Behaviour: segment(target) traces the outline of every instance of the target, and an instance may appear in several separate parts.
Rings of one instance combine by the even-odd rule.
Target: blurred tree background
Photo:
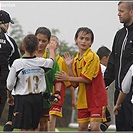
[[[63,112],[63,118],[61,118],[57,119],[57,121],[56,126],[59,127],[67,127],[71,120],[72,105],[71,104],[71,95],[69,89],[70,88],[66,89],[65,102],[64,101]],[[21,48],[22,41],[25,35],[23,33],[23,29],[21,25],[19,23],[16,18],[13,18],[14,24],[10,25],[10,33],[8,33],[16,42],[19,48],[21,53],[23,54],[24,51]],[[71,55],[72,55],[76,56],[75,55],[77,51],[78,50],[76,45],[74,43],[71,47],[65,40],[60,40],[60,39],[59,37],[60,43],[59,53],[62,57],[64,52],[68,52],[69,51]],[[4,125],[6,123],[7,119],[8,111],[8,107],[7,103],[6,103],[3,113],[2,118],[0,120],[0,125]],[[51,31],[52,34],[57,36],[58,38],[58,35],[56,34],[60,34],[60,30],[55,28],[52,28]]]

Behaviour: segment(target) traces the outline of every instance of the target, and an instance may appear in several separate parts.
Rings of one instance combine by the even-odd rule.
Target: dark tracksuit
[[[121,88],[121,84],[123,79],[129,68],[133,62],[133,23],[129,26],[125,26],[116,33],[114,40],[111,54],[109,58],[108,63],[106,70],[104,74],[104,78],[106,86],[108,86],[114,79],[115,81],[115,88],[114,104],[116,103],[119,93],[119,89]],[[131,102],[131,98],[132,94],[131,91],[133,90],[130,90],[130,91],[127,95],[122,104],[121,110],[119,111],[118,116],[117,114],[115,118],[116,124],[116,130],[119,131],[133,131],[133,127],[132,126],[133,122],[132,118],[133,112],[132,108],[133,104]]]
[[[0,33],[0,119],[7,99],[7,95],[6,90],[7,92],[6,85],[6,81],[9,71],[9,66],[11,66],[14,60],[18,58],[20,58],[20,53],[18,49],[18,47],[14,40],[5,33],[1,32]]]

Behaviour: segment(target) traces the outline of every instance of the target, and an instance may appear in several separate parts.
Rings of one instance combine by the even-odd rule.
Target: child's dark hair
[[[26,51],[30,53],[31,56],[32,54],[36,49],[38,47],[38,43],[39,43],[37,38],[34,34],[30,34],[26,36],[23,41],[24,46],[26,50]]]
[[[36,37],[38,33],[39,35],[39,33],[47,36],[48,40],[49,41],[50,41],[51,33],[49,29],[45,27],[39,27],[36,31],[35,33]]]
[[[103,46],[102,46],[96,51],[98,52],[96,52],[100,59],[101,60],[104,56],[108,57],[111,52],[107,47]]]
[[[78,37],[79,32],[82,32],[86,34],[91,34],[92,37],[91,38],[92,43],[94,39],[94,35],[92,31],[92,30],[87,27],[80,27],[77,31],[75,35],[75,39],[79,38]]]

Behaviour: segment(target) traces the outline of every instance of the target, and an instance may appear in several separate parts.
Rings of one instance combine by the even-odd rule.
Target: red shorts
[[[42,115],[40,121],[45,121],[43,122],[49,121],[49,109],[43,109]]]
[[[51,114],[55,115],[59,117],[62,117],[62,107],[57,105],[52,105],[52,107],[50,109],[49,114]]]
[[[91,108],[87,109],[89,108],[85,109],[78,109],[78,123],[91,122],[102,122],[106,121],[106,112],[105,114],[106,110],[106,107],[104,106],[102,107],[95,108]]]

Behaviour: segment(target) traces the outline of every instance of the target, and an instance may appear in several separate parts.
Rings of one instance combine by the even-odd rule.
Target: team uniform
[[[22,57],[24,58],[17,59],[14,61],[10,70],[7,80],[7,89],[10,91],[14,90],[14,108],[12,120],[13,124],[12,126],[13,128],[26,129],[35,129],[39,126],[38,125],[42,112],[42,100],[43,100],[42,96],[42,92],[46,90],[45,73],[52,68],[53,62],[55,62],[51,59],[46,59],[34,57]]]
[[[52,104],[52,108],[51,106],[49,114],[55,115],[59,117],[62,117],[62,107],[64,103],[65,91],[67,87],[68,89],[71,85],[71,83],[69,82],[62,82],[61,87],[61,89],[60,94],[61,98],[59,102],[53,102]],[[64,71],[68,73],[68,70],[63,58],[58,54],[57,56],[56,54],[56,59],[58,63],[60,70],[60,71]],[[56,87],[54,85],[54,93],[56,91]]]
[[[60,69],[58,65],[57,61],[55,58],[54,63],[52,67],[52,69],[47,72],[46,72],[45,76],[46,82],[46,90],[42,93],[50,93],[48,94],[53,93],[53,86],[56,82],[56,79],[54,75],[58,72],[60,71]],[[52,102],[48,101],[47,99],[43,98],[43,111],[40,121],[48,121],[49,119],[49,112],[51,105],[52,107]],[[49,53],[45,51],[42,57],[44,58],[48,58],[49,57]]]
[[[90,82],[92,82],[88,84],[80,83],[78,85],[78,97],[77,101],[78,117],[78,123],[87,122],[95,122],[93,121],[101,122],[106,121],[106,117],[105,112],[107,104],[107,94],[103,78],[100,65],[100,61],[97,55],[95,54],[89,47],[80,59],[79,54],[78,52],[76,56],[74,59],[73,66],[72,66],[74,74],[74,76],[78,77],[80,76],[84,78]]]
[[[18,47],[13,38],[12,38],[5,33],[1,32],[0,33],[0,60],[1,58],[0,63],[0,118],[1,116],[3,111],[7,98],[6,85],[6,81],[9,71],[9,69],[15,59],[20,58],[20,53]]]

